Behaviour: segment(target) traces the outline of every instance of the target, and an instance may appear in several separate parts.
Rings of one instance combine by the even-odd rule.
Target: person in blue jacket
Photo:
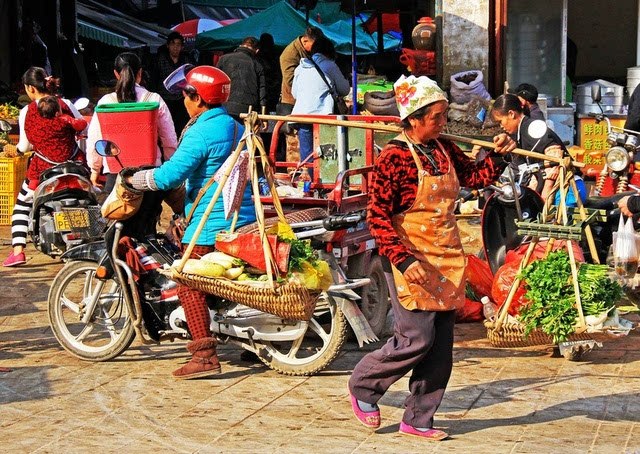
[[[291,114],[330,115],[334,113],[334,102],[332,94],[338,96],[344,96],[348,94],[350,89],[349,84],[334,61],[336,54],[332,41],[325,37],[319,37],[314,42],[311,49],[312,59],[303,58],[294,73],[292,88],[292,93],[296,100]],[[308,161],[313,151],[313,132],[311,124],[298,124],[300,156],[300,162]],[[312,171],[310,168],[309,173],[313,177]]]
[[[165,83],[183,92],[185,108],[191,117],[181,136],[175,154],[161,166],[155,169],[138,171],[126,180],[136,189],[146,191],[167,190],[178,187],[186,180],[185,212],[189,213],[199,192],[235,149],[244,131],[243,127],[230,116],[222,105],[228,98],[230,90],[230,79],[222,70],[210,66],[200,66],[192,69],[184,68],[173,73],[173,80]],[[190,362],[172,373],[176,378],[189,379],[219,374],[221,369],[216,353],[216,341],[210,330],[210,318],[205,293],[180,284],[178,294],[193,339],[186,347],[193,356]],[[229,229],[231,222],[225,219],[223,199],[219,198],[200,235],[190,257],[197,258],[213,251],[217,232]],[[191,240],[217,187],[216,182],[206,192],[198,204],[182,240],[184,250]],[[237,227],[255,222],[255,213],[249,184],[244,191],[237,223]]]

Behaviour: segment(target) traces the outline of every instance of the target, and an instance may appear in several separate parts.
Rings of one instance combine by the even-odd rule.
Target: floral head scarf
[[[407,78],[403,74],[394,85],[396,102],[400,114],[400,118],[404,119],[419,109],[423,107],[438,101],[448,101],[446,93],[439,87],[436,82],[425,76],[416,77],[412,75]]]

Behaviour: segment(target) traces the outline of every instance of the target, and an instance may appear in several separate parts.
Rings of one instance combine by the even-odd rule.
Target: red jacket
[[[24,126],[26,137],[33,146],[34,151],[51,161],[59,163],[72,159],[85,162],[84,152],[78,150],[76,154],[75,130],[71,123],[60,116],[49,119],[43,118],[38,111],[37,103],[34,101],[28,106]],[[40,158],[35,153],[29,165],[26,176],[29,181],[37,181],[41,173],[54,165]],[[74,116],[70,109],[63,101],[59,100],[63,115]]]

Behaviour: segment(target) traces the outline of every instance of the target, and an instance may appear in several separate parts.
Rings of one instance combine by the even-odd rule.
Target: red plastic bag
[[[263,246],[259,233],[233,234],[224,233],[217,236],[215,246],[217,250],[246,261],[249,265],[258,268],[262,270],[266,270],[266,265]],[[288,270],[288,263],[290,248],[290,244],[280,241],[276,235],[266,235],[273,251],[275,251],[275,259],[279,270],[285,274]]]
[[[513,260],[517,260],[519,262],[525,255],[529,245],[525,244],[514,250],[508,251],[505,257],[505,264]],[[543,258],[548,244],[548,240],[537,242],[531,260]],[[585,262],[584,254],[577,242],[572,241],[574,255],[577,262]],[[555,240],[551,252],[554,252],[560,249],[566,250],[566,240]]]
[[[520,260],[512,260],[499,268],[494,277],[492,288],[492,299],[500,309],[506,300],[519,268]],[[520,286],[516,292],[509,308],[508,313],[513,316],[517,315],[519,309],[524,303],[523,299],[526,292],[524,287],[524,283],[521,282]]]
[[[482,321],[484,317],[483,314],[483,307],[482,303],[465,298],[465,302],[464,306],[456,311],[456,323],[465,323]]]
[[[522,259],[526,253],[529,245],[525,244],[515,250],[507,252],[505,259],[505,264],[499,268],[494,277],[492,287],[492,299],[499,308],[505,302],[512,284],[518,271]],[[517,315],[521,306],[525,304],[524,297],[526,293],[523,281],[520,286],[515,295],[509,308],[508,313],[513,316]],[[535,260],[542,259],[545,255],[548,242],[547,239],[536,244],[529,263]],[[574,255],[577,262],[584,262],[584,255],[582,250],[576,242],[572,242]],[[560,249],[566,249],[566,244],[565,240],[556,240],[553,245],[552,251],[556,251]]]
[[[492,288],[493,276],[488,263],[479,258],[474,255],[467,255],[466,278],[468,283],[476,295],[480,298],[484,296],[492,297]]]

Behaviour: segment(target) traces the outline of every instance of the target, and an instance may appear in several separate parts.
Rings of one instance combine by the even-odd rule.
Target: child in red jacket
[[[14,207],[12,218],[12,242],[13,250],[9,257],[3,262],[3,266],[17,266],[26,263],[24,251],[29,220],[32,208],[33,193],[39,182],[39,178],[41,173],[54,165],[70,160],[78,160],[85,162],[84,153],[78,149],[76,142],[76,134],[86,129],[87,123],[84,119],[73,117],[69,108],[63,101],[54,96],[47,95],[34,100],[27,108],[24,126],[25,132],[34,149],[34,154],[27,171],[27,177],[23,184]]]

